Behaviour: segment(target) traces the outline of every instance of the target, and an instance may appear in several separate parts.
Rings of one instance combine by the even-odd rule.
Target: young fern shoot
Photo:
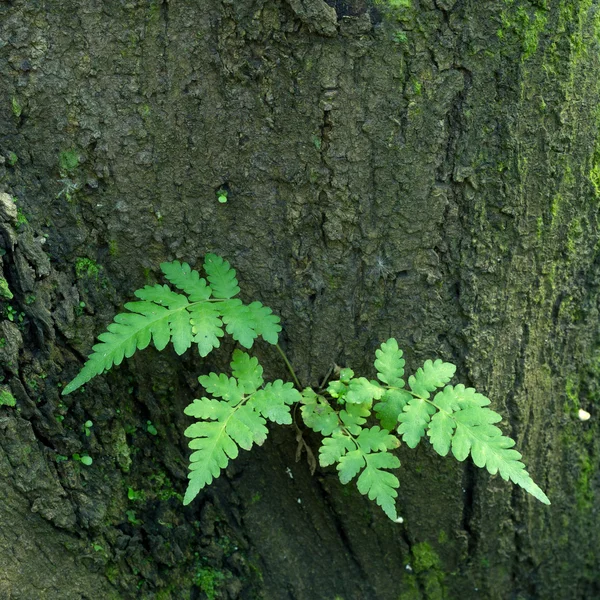
[[[404,354],[393,337],[380,345],[374,364],[378,380],[357,377],[349,367],[340,371],[338,380],[330,382],[324,394],[309,388],[302,390],[288,360],[277,343],[281,327],[277,316],[259,302],[245,304],[235,296],[240,292],[234,269],[221,257],[208,253],[204,262],[205,279],[187,264],[176,261],[160,264],[165,277],[179,292],[166,285],[145,286],[134,293],[139,300],[125,304],[127,311],[116,315],[79,373],[62,391],[66,395],[152,343],[162,351],[170,341],[179,356],[195,344],[202,358],[218,347],[225,332],[246,349],[250,349],[257,337],[277,346],[296,384],[279,380],[265,384],[262,369],[257,359],[238,349],[234,351],[231,363],[232,376],[212,373],[198,378],[208,395],[193,401],[184,412],[197,420],[185,430],[191,448],[189,482],[183,504],[189,504],[205,486],[209,485],[239,453],[239,448],[250,450],[253,445],[263,445],[268,433],[267,420],[279,424],[292,424],[291,406],[300,402],[302,418],[306,426],[324,436],[318,459],[323,468],[335,464],[342,485],[356,478],[359,491],[378,504],[390,519],[397,520],[396,502],[399,480],[390,470],[398,469],[401,461],[391,452],[403,442],[413,449],[427,435],[434,450],[443,457],[451,451],[456,460],[463,461],[470,455],[476,465],[515,483],[546,505],[551,502],[529,476],[513,441],[496,426],[502,417],[488,408],[490,401],[472,388],[448,385],[456,370],[455,366],[440,360],[428,361],[404,382]]]

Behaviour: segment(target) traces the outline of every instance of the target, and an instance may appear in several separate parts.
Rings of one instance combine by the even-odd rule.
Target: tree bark
[[[0,387],[16,399],[16,407],[0,406],[0,597],[17,599],[156,598],[374,599],[587,599],[600,596],[599,465],[600,340],[598,336],[600,156],[600,6],[596,0],[330,0],[82,0],[0,2],[0,189],[17,201],[0,196],[1,267],[0,284]],[[201,392],[196,376],[228,366],[231,342],[207,358],[146,350],[72,395],[61,398],[60,389],[75,375],[101,331],[136,288],[158,279],[158,263],[179,258],[198,268],[207,252],[223,255],[237,269],[244,300],[261,300],[283,317],[282,343],[304,385],[320,383],[335,363],[373,377],[374,348],[391,336],[398,338],[411,373],[427,358],[442,358],[458,364],[457,379],[488,394],[552,506],[544,506],[511,485],[468,464],[437,456],[427,444],[398,450],[402,465],[398,507],[404,523],[393,523],[352,485],[341,486],[332,467],[311,472],[306,461],[295,462],[297,444],[293,427],[273,429],[265,446],[243,455],[186,509],[180,504],[188,467],[183,408]],[[255,350],[268,376],[289,378],[275,350],[259,343]],[[85,453],[94,460],[89,467],[72,458]],[[216,201],[219,189],[228,190],[227,204]],[[319,439],[304,436],[315,452]]]

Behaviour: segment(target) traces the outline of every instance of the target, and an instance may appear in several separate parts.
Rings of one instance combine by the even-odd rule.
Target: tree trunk
[[[600,156],[600,4],[595,0],[223,0],[15,1],[0,3],[0,189],[16,199],[0,196],[1,277],[0,282],[0,390],[13,395],[17,406],[0,406],[0,597],[17,599],[146,598],[250,598],[311,600],[516,599],[587,599],[600,596],[599,465],[600,340],[598,335]],[[404,523],[393,523],[352,484],[342,487],[332,467],[311,472],[305,458],[296,463],[296,434],[292,426],[273,429],[265,446],[243,455],[186,509],[181,504],[187,469],[184,407],[201,392],[196,376],[228,365],[232,343],[206,358],[146,350],[72,395],[60,397],[61,387],[75,375],[100,332],[136,288],[159,279],[159,262],[179,258],[198,268],[209,251],[225,256],[238,271],[243,299],[263,301],[283,317],[282,343],[304,385],[320,383],[335,363],[372,378],[375,347],[391,336],[398,338],[411,373],[427,358],[442,358],[458,364],[457,379],[489,395],[536,480],[552,500],[550,508],[470,464],[439,458],[427,444],[398,450],[402,465],[398,507]],[[268,376],[290,379],[275,350],[259,343],[255,348]],[[72,456],[90,455],[94,464],[86,466]],[[219,189],[227,190],[227,204],[216,201]],[[306,435],[315,452],[319,439]]]

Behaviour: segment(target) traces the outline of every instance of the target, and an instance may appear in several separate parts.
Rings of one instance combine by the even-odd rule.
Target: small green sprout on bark
[[[263,444],[268,434],[267,421],[282,425],[293,423],[291,407],[298,404],[305,426],[324,436],[318,459],[322,467],[335,465],[342,485],[355,479],[359,491],[378,504],[390,519],[399,521],[395,505],[400,482],[394,472],[401,464],[393,451],[403,443],[413,449],[425,438],[440,456],[451,454],[460,462],[470,456],[476,465],[518,485],[546,505],[551,502],[529,476],[512,439],[503,435],[497,426],[502,416],[488,408],[490,401],[471,387],[449,385],[457,367],[441,360],[428,361],[406,380],[403,353],[393,337],[380,345],[375,354],[376,380],[356,375],[350,368],[341,369],[337,380],[331,381],[324,392],[302,387],[291,365],[278,343],[281,325],[271,309],[256,301],[246,305],[237,296],[240,291],[235,271],[225,259],[209,253],[203,262],[206,279],[186,263],[175,261],[160,264],[169,285],[147,285],[134,293],[139,300],[125,304],[127,311],[116,315],[78,375],[62,390],[65,395],[152,343],[160,352],[170,342],[179,356],[194,345],[202,358],[220,346],[220,339],[227,333],[245,349],[250,349],[257,338],[276,346],[291,374],[294,383],[281,380],[266,383],[258,359],[237,348],[231,359],[231,375],[211,373],[198,378],[207,395],[193,401],[184,411],[196,421],[185,430],[191,451],[188,487],[183,501],[187,506],[243,450]]]

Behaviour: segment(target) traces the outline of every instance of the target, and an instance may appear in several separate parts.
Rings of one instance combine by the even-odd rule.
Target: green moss
[[[0,406],[5,406],[14,407],[16,404],[16,400],[12,394],[7,387],[2,386],[0,389]]]
[[[567,237],[567,250],[570,255],[575,253],[578,240],[583,236],[583,230],[581,222],[579,219],[573,219],[569,225]]]
[[[572,376],[568,376],[566,380],[565,389],[567,400],[564,406],[565,412],[569,414],[573,414],[577,412],[579,408],[579,384]]]
[[[398,600],[422,600],[422,596],[419,587],[419,583],[417,577],[414,575],[408,575],[403,578],[402,582],[405,587],[405,589],[400,595]]]
[[[552,201],[551,208],[551,214],[553,218],[553,219],[557,217],[559,213],[560,206],[562,201],[562,195],[558,192],[554,197]]]
[[[12,167],[16,165],[19,159],[16,153],[12,151],[11,150],[8,154],[8,165]]]
[[[545,28],[547,21],[547,17],[545,12],[536,9],[533,20],[527,17],[523,39],[523,60],[527,60],[529,58],[537,51],[540,35]],[[524,9],[519,9],[519,11],[524,11]]]
[[[522,53],[521,61],[525,61],[535,54],[538,48],[540,35],[545,29],[547,22],[547,15],[545,9],[537,9],[532,13],[524,5],[516,6],[514,0],[505,0],[505,7],[500,16],[502,27],[497,30],[497,35],[499,39],[504,39],[510,31],[514,33],[520,41]]]
[[[427,570],[441,567],[440,566],[440,559],[438,555],[428,543],[424,542],[417,544],[412,548],[413,560],[413,568],[416,573],[420,573]]]
[[[145,118],[150,116],[151,112],[151,108],[148,104],[144,104],[139,107],[138,111],[141,116]]]
[[[14,116],[18,118],[21,116],[22,112],[22,107],[19,101],[16,97],[13,97],[11,103],[12,111]]]
[[[84,277],[97,279],[99,275],[100,270],[100,266],[94,261],[88,258],[78,257],[75,263],[75,270],[76,274],[79,279],[84,278]]]
[[[70,149],[71,150],[62,151],[59,156],[59,167],[61,174],[68,174],[73,172],[79,165],[79,156],[76,150]]]
[[[23,213],[20,207],[17,207],[17,217],[16,221],[18,230],[29,222],[26,215]]]
[[[6,279],[2,277],[0,277],[0,298],[8,299],[9,300],[13,298],[13,295],[9,288],[8,283]]]
[[[594,495],[591,483],[594,479],[595,469],[593,463],[587,453],[585,456],[581,456],[579,466],[580,470],[576,485],[576,497],[578,509],[584,511],[590,510],[594,504]]]
[[[194,580],[194,584],[200,588],[206,595],[208,600],[215,600],[217,596],[217,592],[219,588],[225,580],[225,575],[219,570],[209,567],[201,567],[196,573]]]
[[[160,16],[160,3],[156,0],[151,0],[148,7],[148,23],[158,23]]]
[[[415,545],[411,550],[413,558],[412,563],[412,567],[424,592],[424,597],[428,600],[443,600],[446,596],[444,586],[445,575],[442,569],[440,557],[431,546],[426,542],[422,542]],[[409,595],[406,600],[410,599]]]
[[[409,20],[412,12],[413,12],[412,0],[375,0],[375,4],[379,7],[385,18],[391,21],[401,21],[405,22]]]
[[[108,244],[109,255],[115,257],[118,253],[118,244],[116,240],[110,240]]]

